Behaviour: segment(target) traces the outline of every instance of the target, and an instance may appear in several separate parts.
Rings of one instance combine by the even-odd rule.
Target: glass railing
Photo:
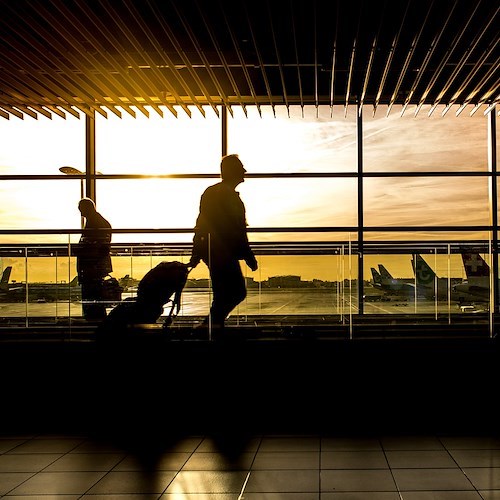
[[[493,336],[495,332],[493,297],[494,284],[491,243],[487,241],[472,240],[426,241],[364,241],[360,252],[355,232],[340,233],[323,230],[304,241],[290,241],[265,241],[262,234],[252,246],[260,266],[254,273],[242,263],[247,289],[247,297],[233,311],[227,321],[229,327],[235,326],[252,336],[315,336],[350,338],[367,336],[408,335],[423,336],[432,332],[442,335],[476,335]],[[61,330],[61,335],[73,338],[88,332],[92,325],[82,316],[82,292],[76,278],[76,259],[74,249],[79,237],[79,230],[64,234],[54,231],[36,232],[56,243],[0,243],[0,256],[3,275],[0,287],[0,327],[4,335],[29,330],[51,333]],[[143,231],[152,239],[183,239],[187,242],[113,243],[111,250],[113,269],[112,275],[121,284],[120,296],[103,302],[108,313],[121,302],[134,300],[139,282],[148,271],[163,261],[189,262],[192,235],[171,231],[174,235]],[[170,328],[188,331],[208,314],[212,298],[209,271],[203,262],[189,273],[182,297],[180,310]],[[156,325],[160,328],[171,306],[167,304]],[[122,240],[128,231],[117,231]]]

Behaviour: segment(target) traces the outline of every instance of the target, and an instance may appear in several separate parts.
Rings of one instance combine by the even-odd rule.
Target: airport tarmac
[[[254,290],[250,289],[245,300],[233,311],[232,316],[278,316],[301,315],[307,316],[320,315],[336,315],[347,316],[359,314],[357,290],[344,290],[344,293],[338,293],[336,289],[309,289]],[[375,314],[379,315],[454,314],[471,314],[463,311],[455,302],[437,301],[418,299],[417,301],[394,297],[385,297],[383,301],[364,301],[364,315]],[[52,318],[82,317],[81,302],[60,301],[47,303],[0,303],[0,319],[34,317]],[[183,292],[179,317],[197,317],[206,315],[210,307],[212,296],[209,290],[197,291],[188,289]],[[164,314],[168,314],[170,308],[167,304]],[[123,299],[127,298],[127,294],[123,294]]]

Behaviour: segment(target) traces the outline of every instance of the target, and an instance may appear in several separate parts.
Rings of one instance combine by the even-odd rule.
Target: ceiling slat
[[[151,0],[146,0],[150,8],[155,15],[157,21],[169,39],[170,42],[176,51],[177,55],[182,61],[191,76],[203,94],[204,97],[216,114],[219,117],[219,111],[206,86],[196,72],[189,58],[186,56],[181,44],[172,30],[166,21],[161,15],[156,4]]]
[[[470,15],[464,16],[465,23],[461,30],[457,32],[453,40],[447,42],[448,46],[443,56],[440,60],[436,68],[432,73],[429,83],[419,99],[415,114],[416,115],[420,109],[427,100],[427,98],[430,92],[435,86],[442,73],[447,66],[453,53],[462,39],[480,5],[481,0],[475,3],[473,11]]]
[[[14,107],[2,104],[1,109],[10,114],[20,119],[24,119],[24,114],[15,108]]]
[[[272,94],[268,77],[266,71],[264,62],[257,41],[255,32],[251,21],[249,12],[246,3],[243,3],[243,5],[248,26],[251,36],[253,45],[259,65],[264,83],[268,99],[273,111],[273,114],[275,114],[275,104],[274,99]]]
[[[443,115],[456,104],[459,113],[468,108],[490,108],[498,103],[497,85],[499,0],[369,0],[291,0],[281,3],[271,0],[126,0],[117,3],[110,0],[0,0],[2,7],[0,22],[0,117],[6,119],[12,116],[76,117],[114,114],[118,117],[169,113],[176,117],[180,108],[189,118],[195,108],[205,117],[208,104],[219,118],[222,105],[232,114],[236,105],[246,113],[250,105],[262,115],[262,106],[270,106],[276,117],[276,105],[285,106],[290,116],[291,106],[300,105],[303,114],[306,105],[329,105],[332,117],[335,105],[343,105],[345,117],[349,106],[357,102],[360,110],[371,103],[374,115],[380,103],[386,104],[388,114],[396,103],[405,112],[410,104],[415,104],[415,115],[427,104],[430,116],[439,104],[443,104]]]
[[[222,5],[220,5],[230,37],[234,47],[248,86],[255,105],[258,111],[259,115],[262,115],[261,108],[260,104],[257,99],[257,95],[244,58],[238,41],[233,29],[231,28],[231,24],[224,9]]]
[[[205,112],[202,106],[185,81],[180,72],[176,70],[175,65],[151,32],[146,23],[141,19],[140,14],[130,0],[125,1],[126,6],[133,15],[136,21],[143,31],[148,39],[164,63],[170,70],[172,75],[181,86],[189,97],[191,101],[197,108],[203,116],[205,116]],[[162,75],[160,75],[161,80],[166,86],[170,86],[167,79]]]
[[[27,77],[25,72],[21,73],[24,77],[17,77],[15,72],[4,72],[2,77],[5,90],[10,93],[17,90],[25,95],[24,101],[31,100],[31,103],[42,103],[48,107],[52,111],[59,115],[57,108],[53,109],[52,108],[51,104],[61,100],[58,96],[47,89],[34,80]],[[2,60],[0,51],[0,65]],[[65,118],[64,113],[61,117]]]
[[[198,56],[201,60],[213,84],[217,90],[223,103],[233,117],[233,112],[228,97],[224,91],[215,74],[196,37],[193,31],[185,19],[185,17],[179,9],[175,2],[171,2],[184,29],[188,35],[191,43],[195,49]]]
[[[72,79],[69,75],[73,75],[74,71],[63,62],[59,62],[60,71],[54,70],[43,58],[48,58],[48,53],[47,46],[42,45],[38,40],[25,29],[17,26],[14,28],[18,34],[30,47],[30,51],[28,55],[26,52],[26,46],[11,38],[8,43],[19,55],[9,54],[9,57],[16,60],[19,65],[16,69],[26,71],[29,76],[35,76],[56,94],[69,96],[68,102],[74,101],[75,105],[80,106],[77,100],[72,98],[65,89],[69,90],[82,99],[83,103],[92,108],[97,112],[107,117],[106,111],[101,110],[99,106],[95,104],[95,99],[91,95],[96,92],[82,79],[76,74]],[[49,79],[44,76],[41,72],[42,71],[51,78]],[[80,84],[82,88],[78,88],[73,82]],[[36,64],[39,66],[34,68],[32,64]]]
[[[172,86],[163,79],[161,74],[156,66],[156,62],[151,59],[146,51],[142,50],[132,33],[126,24],[115,10],[114,6],[106,0],[100,0],[102,5],[121,31],[138,54],[140,54],[146,61],[153,74],[162,81],[169,93],[174,96],[178,103],[190,117],[191,113],[187,106],[176,92]],[[147,82],[150,89],[155,89],[154,92],[164,106],[175,116],[177,116],[177,112],[171,103],[164,98],[162,93],[163,89],[157,88],[155,83],[146,73],[142,73],[137,61],[133,61],[132,65],[137,74],[141,74],[142,79]]]
[[[287,93],[286,88],[286,84],[284,75],[283,70],[283,66],[281,61],[280,52],[278,46],[276,34],[273,21],[271,7],[269,0],[266,4],[267,4],[267,9],[273,42],[276,58],[277,60],[280,77],[285,105],[289,113],[289,105]]]
[[[213,30],[197,0],[195,0],[198,8],[199,13],[203,21],[205,26],[216,52],[220,60],[225,71],[227,77],[232,87],[233,91],[237,98],[241,103],[242,110],[244,111],[245,115],[247,115],[246,105],[242,101],[242,97],[238,89],[238,86],[232,74],[223,51],[221,49],[217,40],[216,35]]]
[[[121,118],[121,113],[113,104],[107,104],[106,96],[109,96],[114,103],[120,102],[120,98],[115,91],[111,84],[110,78],[107,77],[106,72],[100,72],[100,66],[96,59],[83,48],[70,33],[64,24],[63,24],[47,10],[44,11],[44,3],[34,1],[34,4],[38,6],[39,11],[49,23],[52,31],[50,32],[44,31],[44,37],[51,45],[54,50],[61,54],[65,54],[69,62],[73,64],[76,70],[81,72],[93,86],[100,84],[103,90],[102,94],[98,97],[101,101],[101,105],[105,106],[118,117]],[[68,50],[68,46],[63,45],[52,33],[57,32],[60,37],[67,41],[70,47],[77,51],[78,55],[73,55],[72,51]],[[85,60],[94,66],[89,70],[85,64]],[[44,27],[37,25],[37,31],[41,33]],[[96,75],[101,76],[100,80],[96,82]],[[135,118],[135,112],[128,111]],[[73,24],[70,25],[75,28]]]
[[[387,113],[389,114],[392,108],[396,101],[397,97],[399,93],[404,79],[406,78],[409,67],[415,53],[416,48],[420,40],[427,21],[435,1],[432,1],[430,8],[427,10],[426,15],[420,27],[418,32],[415,36],[412,41],[409,49],[402,69],[390,100]]]
[[[441,25],[438,34],[432,39],[425,56],[424,59],[420,65],[413,83],[403,103],[402,112],[403,113],[408,105],[412,100],[414,94],[422,78],[426,73],[427,67],[447,27],[457,5],[457,1],[455,0],[451,8],[445,21]]]
[[[407,3],[403,17],[399,23],[399,29],[397,33],[392,40],[392,42],[384,67],[376,96],[374,101],[373,108],[373,113],[374,115],[379,104],[386,86],[387,79],[391,68],[396,51],[399,45],[399,41],[406,21],[409,10],[409,3]]]
[[[468,47],[463,53],[456,65],[452,73],[446,82],[442,85],[437,97],[435,98],[431,108],[431,111],[437,106],[448,92],[457,78],[459,74],[465,66],[475,49],[479,46],[481,41],[494,21],[497,17],[499,9],[498,7],[494,15],[488,18],[485,24],[480,31],[478,31]]]
[[[295,16],[293,14],[293,0],[290,0],[290,9],[292,12],[291,20],[292,22],[292,31],[294,44],[296,67],[297,65],[297,77],[299,92],[300,105],[303,113],[304,108],[304,104],[302,82],[300,68],[299,60],[298,47],[297,35],[296,30]]]

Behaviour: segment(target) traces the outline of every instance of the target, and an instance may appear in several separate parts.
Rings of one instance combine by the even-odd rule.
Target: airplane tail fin
[[[435,273],[432,269],[427,263],[421,256],[422,255],[417,254],[412,260],[412,265],[415,275],[417,285],[431,285],[436,277]]]
[[[479,253],[463,253],[462,258],[467,278],[488,277],[490,273],[489,265],[487,263],[481,256]]]
[[[10,277],[12,270],[12,266],[7,266],[4,270],[2,274],[2,277],[0,281],[0,290],[5,291],[9,290],[8,289],[8,285],[10,278]]]
[[[372,275],[374,284],[376,285],[380,285],[382,282],[382,278],[380,274],[376,269],[372,267],[371,270]]]
[[[390,280],[394,279],[390,272],[381,264],[378,264],[379,269],[380,273],[382,279],[386,279]]]

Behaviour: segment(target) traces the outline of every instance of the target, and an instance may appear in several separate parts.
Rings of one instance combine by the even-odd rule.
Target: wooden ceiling
[[[358,103],[372,111],[383,105],[387,112],[395,105],[409,106],[430,114],[440,105],[440,113],[452,108],[457,113],[464,109],[488,111],[499,99],[498,44],[499,0],[115,0],[0,0],[0,116],[4,118],[86,114],[116,115],[197,113],[220,112],[219,106],[241,106],[246,113],[247,106],[310,105],[349,106]]]

